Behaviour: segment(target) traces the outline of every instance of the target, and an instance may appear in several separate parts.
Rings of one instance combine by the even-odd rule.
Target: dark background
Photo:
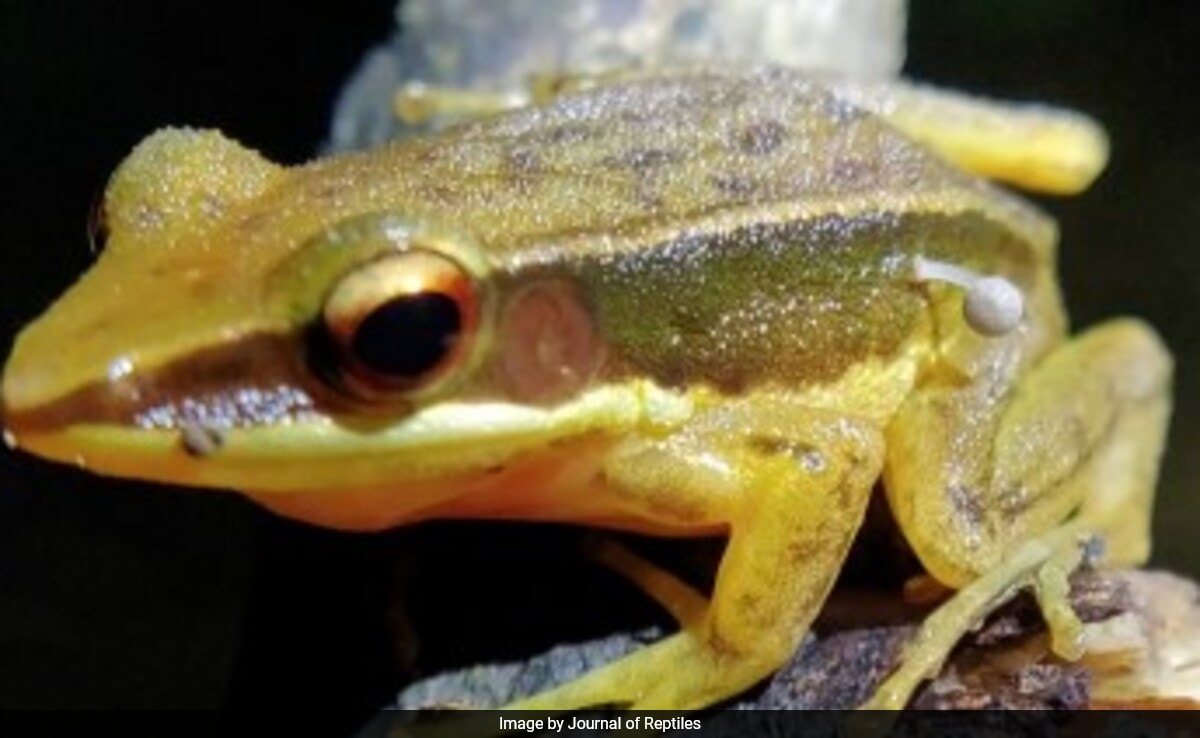
[[[460,554],[484,558],[520,539],[498,532],[466,536],[450,525],[386,537],[343,536],[272,519],[234,496],[202,495],[110,483],[0,450],[0,706],[313,706],[336,710],[347,727],[389,697],[398,679],[387,622],[396,545],[422,552],[436,540],[452,540]],[[86,216],[112,168],[142,136],[165,124],[214,126],[283,163],[303,162],[325,136],[331,101],[364,49],[390,33],[391,1],[327,3],[319,14],[270,3],[4,2],[0,3],[0,349],[89,263]],[[1196,312],[1200,272],[1200,138],[1194,134],[1200,109],[1200,3],[1068,0],[946,3],[922,0],[911,3],[908,72],[918,78],[999,97],[1052,102],[1088,112],[1105,123],[1113,139],[1113,162],[1101,181],[1083,198],[1045,202],[1063,223],[1063,280],[1073,317],[1082,326],[1119,312],[1144,316],[1161,329],[1178,357],[1177,409],[1158,510],[1155,563],[1193,574],[1200,572],[1200,536],[1194,535],[1200,427],[1200,326]],[[561,584],[539,569],[548,551],[535,547],[509,562],[513,579],[494,583],[496,599],[516,580]],[[596,597],[578,586],[550,593],[569,598]],[[488,614],[502,619],[502,601]]]

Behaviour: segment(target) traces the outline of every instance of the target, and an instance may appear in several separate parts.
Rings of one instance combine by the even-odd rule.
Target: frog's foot
[[[1082,651],[1082,626],[1069,601],[1068,577],[1081,561],[1083,548],[1089,536],[1080,523],[1069,523],[1045,535],[1028,541],[1017,548],[1009,559],[961,590],[926,619],[903,653],[901,665],[860,709],[902,710],[922,682],[937,675],[950,653],[966,634],[975,629],[989,615],[1009,600],[1024,586],[1033,586],[1051,634],[1052,649],[1061,657],[1072,660],[1078,658]]]
[[[1083,624],[1070,601],[1070,575],[1083,563],[1085,550],[1090,546],[1091,536],[1081,532],[1074,543],[1069,542],[1061,547],[1043,564],[1038,568],[1033,581],[1034,592],[1041,612],[1050,634],[1050,647],[1053,653],[1066,661],[1076,661],[1084,655]]]
[[[1012,386],[1013,380],[986,371],[967,384],[932,383],[909,398],[889,428],[888,496],[901,528],[926,569],[939,580],[961,590],[926,621],[901,667],[867,706],[900,708],[925,676],[933,676],[961,636],[1022,586],[1033,586],[1051,633],[1051,646],[1058,655],[1068,659],[1080,656],[1082,626],[1068,603],[1068,576],[1081,560],[1080,542],[1102,538],[1105,564],[1138,564],[1148,556],[1150,512],[1170,406],[1171,358],[1156,335],[1137,321],[1119,320],[1094,328],[1052,351]]]

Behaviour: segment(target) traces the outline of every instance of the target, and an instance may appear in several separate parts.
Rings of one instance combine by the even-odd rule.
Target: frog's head
[[[351,184],[332,194],[330,176],[311,182],[212,132],[165,129],[144,141],[113,175],[104,200],[108,240],[96,264],[17,340],[3,378],[5,436],[10,445],[104,474],[247,491],[270,506],[309,520],[352,527],[385,525],[426,512],[468,489],[490,489],[492,479],[530,472],[525,451],[553,446],[568,449],[644,420],[645,395],[635,386],[593,381],[604,360],[604,346],[592,330],[586,306],[567,283],[544,280],[528,290],[490,263],[471,236],[452,227],[366,207],[370,196]],[[334,506],[318,498],[327,491],[340,497]],[[358,511],[345,500],[360,489]]]

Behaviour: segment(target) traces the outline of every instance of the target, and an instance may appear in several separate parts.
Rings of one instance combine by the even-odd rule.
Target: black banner
[[[836,711],[734,711],[719,712],[595,711],[564,713],[506,711],[420,712],[398,711],[381,714],[359,734],[360,738],[434,738],[500,736],[575,736],[671,736],[677,738],[731,738],[737,736],[828,738],[933,738],[986,738],[1015,736],[1066,738],[1182,738],[1200,735],[1200,713],[1185,711],[974,711],[911,711],[899,713]]]

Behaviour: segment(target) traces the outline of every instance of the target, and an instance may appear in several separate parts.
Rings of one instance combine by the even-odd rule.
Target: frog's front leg
[[[632,440],[616,450],[605,467],[607,479],[627,511],[660,523],[728,527],[729,537],[711,597],[698,617],[690,617],[693,607],[682,607],[682,631],[562,686],[513,704],[510,708],[569,709],[599,705],[620,705],[644,709],[686,709],[703,707],[736,694],[769,675],[793,654],[828,594],[861,521],[871,489],[882,467],[882,434],[869,424],[791,404],[785,399],[759,397],[705,412],[688,427],[665,439]],[[678,593],[655,591],[660,578],[637,575],[636,579],[662,602],[679,601]]]
[[[1004,368],[1006,349],[1001,346],[970,383],[932,382],[909,399],[889,428],[886,482],[890,504],[909,542],[933,577],[962,590],[926,621],[900,667],[869,707],[901,707],[922,679],[932,675],[961,636],[1021,586],[1032,585],[1051,630],[1053,648],[1061,657],[1078,657],[1080,625],[1068,603],[1067,577],[1080,558],[1080,545],[1094,535],[1101,537],[1106,562],[1138,565],[1148,556],[1152,498],[1169,412],[1170,356],[1151,330],[1137,321],[1121,320],[1095,328],[1054,350],[1018,381]]]

